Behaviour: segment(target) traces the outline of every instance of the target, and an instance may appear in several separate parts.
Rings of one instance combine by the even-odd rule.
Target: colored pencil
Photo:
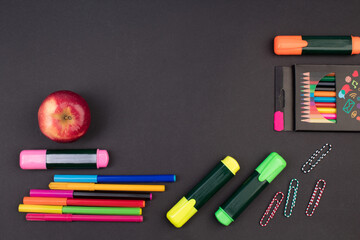
[[[96,190],[105,191],[130,191],[151,192],[164,192],[165,190],[165,185],[145,185],[117,184],[107,184],[85,183],[68,183],[56,182],[52,182],[48,185],[50,189],[61,190],[75,190],[86,191],[98,191]]]
[[[314,101],[317,102],[334,102],[335,104],[336,100],[336,97],[314,97]]]
[[[143,216],[133,216],[111,215],[87,215],[65,214],[43,214],[33,213],[29,213],[27,214],[26,215],[26,220],[29,221],[45,221],[66,222],[79,221],[100,222],[142,222],[143,220]]]
[[[331,76],[328,75],[324,77],[320,80],[322,81],[329,82],[333,82],[337,79],[335,79],[335,75]]]
[[[315,103],[317,108],[336,108],[336,103],[323,103],[317,102]]]
[[[319,113],[336,113],[336,108],[326,108],[318,107],[317,109]]]
[[[332,91],[315,91],[314,96],[317,97],[336,97],[336,92]]]
[[[332,91],[315,91],[315,93],[306,93],[306,92],[301,94],[301,96],[308,97],[336,97],[336,92]]]
[[[300,117],[305,118],[318,119],[322,119],[324,118],[323,115],[317,112],[313,113],[312,111],[303,111],[302,113],[304,114]]]
[[[336,119],[337,118],[336,114],[330,113],[325,113],[321,114],[324,118],[329,119]]]
[[[65,198],[43,197],[24,197],[23,199],[23,203],[29,205],[49,205],[72,206],[90,206],[113,207],[145,207],[145,201],[143,200],[124,200],[102,199],[81,199]]]
[[[317,87],[335,87],[335,82],[330,82],[320,81],[317,85]]]
[[[311,123],[336,123],[336,120],[330,119],[329,120],[325,119],[303,119],[300,121]]]
[[[335,75],[335,73],[330,73],[325,76],[330,76],[334,77]]]
[[[319,86],[321,87],[316,87],[316,91],[336,91],[336,88],[334,87],[325,87]]]

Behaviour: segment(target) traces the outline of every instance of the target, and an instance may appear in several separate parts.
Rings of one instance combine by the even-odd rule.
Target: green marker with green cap
[[[221,205],[215,215],[218,221],[224,225],[227,226],[231,224],[262,191],[267,185],[273,181],[276,177],[286,166],[286,162],[277,152],[273,152],[259,165],[251,175],[232,195],[226,202]]]

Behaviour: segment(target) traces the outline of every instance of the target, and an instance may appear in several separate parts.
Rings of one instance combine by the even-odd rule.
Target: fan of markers
[[[67,222],[78,221],[109,222],[143,222],[142,210],[145,206],[145,202],[152,199],[152,192],[165,192],[165,185],[116,184],[119,183],[146,183],[169,182],[175,182],[177,176],[173,175],[120,175],[112,176],[90,175],[54,175],[54,182],[49,184],[49,190],[45,189],[30,189],[30,197],[23,197],[23,203],[18,206],[19,212],[27,212],[26,220],[31,221],[63,221]]]

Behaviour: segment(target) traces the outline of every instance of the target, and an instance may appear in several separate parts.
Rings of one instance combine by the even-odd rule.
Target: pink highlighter
[[[109,160],[109,156],[107,150],[93,149],[69,149],[65,150],[25,150],[21,151],[20,156],[20,167],[27,170],[30,169],[92,169],[103,168],[107,167]]]

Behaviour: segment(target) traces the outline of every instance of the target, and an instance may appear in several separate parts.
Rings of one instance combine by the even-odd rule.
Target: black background
[[[72,1],[0,1],[0,107],[1,111],[0,136],[1,166],[0,170],[1,210],[0,238],[5,240],[20,239],[242,239],[359,239],[359,133],[303,132],[289,132],[277,133],[273,131],[273,104],[274,66],[298,64],[359,64],[360,56],[277,56],[272,53],[273,37],[278,34],[336,35],[347,34],[359,35],[360,1],[314,1],[310,0],[248,1]],[[144,210],[144,223],[29,223],[25,221],[25,213],[17,213],[17,206],[28,193],[30,188],[45,188],[55,174],[136,174],[175,173],[179,180],[175,183],[167,185],[167,192],[157,194]],[[38,128],[37,111],[43,99],[52,92],[61,89],[69,89],[82,95],[89,103],[92,113],[92,124],[87,134],[77,142],[69,144],[55,143],[43,136]],[[239,161],[242,170],[181,229],[175,229],[165,218],[166,212],[208,171],[226,155],[231,155]],[[214,213],[221,204],[271,151],[279,152],[288,162],[287,168],[249,207],[230,227],[222,227],[214,217]],[[25,171],[18,167],[18,154],[23,149],[62,148],[92,148],[108,148],[111,158],[109,167],[103,170]],[[292,216],[288,219],[282,215],[283,206],[265,229],[259,226],[259,220],[276,191],[286,192],[290,180],[295,177],[300,181],[298,200]],[[311,174],[303,175],[299,169],[313,151],[327,142],[333,144],[334,150]],[[313,217],[305,217],[305,208],[318,178],[325,178],[327,185],[323,197]]]

